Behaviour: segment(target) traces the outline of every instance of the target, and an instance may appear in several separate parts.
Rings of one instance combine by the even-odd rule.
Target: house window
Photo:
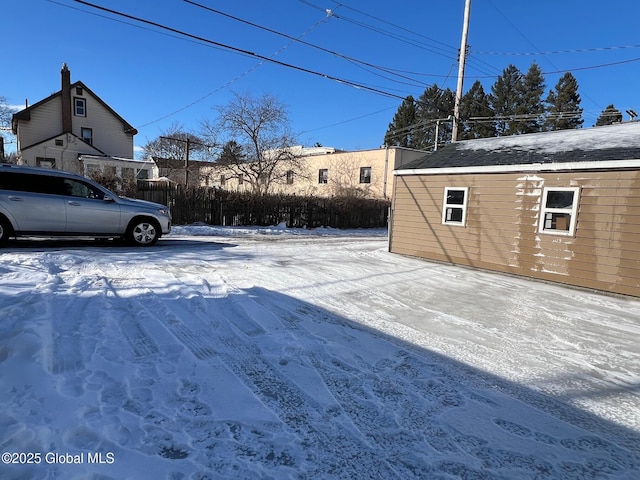
[[[549,233],[559,235],[573,236],[575,231],[579,193],[579,187],[569,187],[565,188],[557,187],[552,188],[545,188],[543,192],[541,215],[539,230],[542,233]]]
[[[328,169],[319,169],[319,173],[318,182],[320,184],[327,184],[328,182]]]
[[[93,140],[92,129],[90,128],[82,127],[81,130],[81,134],[82,140],[91,145],[93,144]]]
[[[82,98],[80,98],[74,97],[74,112],[75,116],[79,116],[86,117],[86,100]]]
[[[223,173],[220,177],[220,185],[223,186],[224,186],[226,182],[226,178],[224,174]]]
[[[443,208],[442,223],[454,225],[465,226],[466,222],[467,207],[468,191],[468,187],[445,187],[444,195]]]
[[[55,168],[55,159],[53,158],[41,157],[36,157],[36,166],[44,168],[48,168],[53,169]]]
[[[361,167],[360,170],[360,183],[364,183],[368,184],[371,183],[371,167]]]
[[[244,177],[241,173],[237,178],[238,178],[238,185],[243,185],[244,181]]]
[[[55,146],[64,146],[64,143],[62,139],[55,139]]]
[[[290,185],[294,183],[294,171],[292,170],[288,170],[286,174],[286,184],[288,184]]]
[[[81,87],[76,87],[76,95],[82,96],[83,94],[83,88]]]

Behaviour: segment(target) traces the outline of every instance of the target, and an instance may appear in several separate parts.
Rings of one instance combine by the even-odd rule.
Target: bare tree
[[[213,143],[221,143],[226,146],[225,155],[219,161],[219,165],[231,175],[249,184],[254,192],[260,194],[268,193],[273,184],[285,181],[288,171],[297,169],[298,159],[291,148],[295,143],[295,139],[291,131],[287,111],[284,105],[274,96],[267,94],[257,98],[248,94],[242,95],[236,94],[229,104],[218,107],[218,119],[214,122],[204,121],[203,126],[203,136]]]
[[[13,113],[15,113],[15,109],[12,108],[8,105],[4,96],[0,96],[0,127],[8,127],[11,125],[11,121]]]
[[[12,161],[9,157],[5,158],[5,154],[4,145],[5,134],[11,133],[11,123],[13,112],[14,114],[16,110],[8,105],[4,96],[0,96],[0,161]]]
[[[365,184],[365,179],[361,178],[362,174],[361,170],[368,167],[360,167],[363,163],[361,158],[354,154],[349,154],[346,158],[330,161],[329,166],[329,176],[328,181],[334,196],[360,198],[364,198],[372,196],[371,179],[371,169],[368,170],[369,175]]]
[[[204,159],[208,159],[211,155],[210,148],[202,138],[185,130],[182,125],[175,123],[157,137],[146,144],[143,148],[145,157],[150,158],[159,158],[175,160],[183,160],[187,159],[187,148],[189,149],[188,154],[188,158],[193,160]]]

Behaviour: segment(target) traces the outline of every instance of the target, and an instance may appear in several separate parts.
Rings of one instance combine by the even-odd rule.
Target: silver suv
[[[6,243],[10,237],[25,236],[86,236],[96,238],[123,238],[134,245],[145,246],[153,245],[164,234],[169,234],[171,227],[171,219],[168,207],[150,202],[120,197],[93,181],[82,176],[56,170],[0,164],[0,244]]]

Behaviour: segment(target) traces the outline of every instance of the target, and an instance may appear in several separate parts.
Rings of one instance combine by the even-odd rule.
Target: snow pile
[[[291,479],[364,478],[405,479],[640,479],[640,346],[640,302],[389,255],[383,231],[290,230],[285,228],[217,228],[198,225],[177,228],[153,248],[144,249],[76,242],[19,242],[0,250],[0,449],[3,453],[2,479]]]

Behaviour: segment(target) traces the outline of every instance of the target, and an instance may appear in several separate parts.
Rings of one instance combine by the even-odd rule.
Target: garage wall
[[[617,171],[537,172],[448,175],[396,175],[390,235],[390,250],[395,253],[471,266],[640,297],[640,172],[636,170]],[[539,232],[540,212],[544,187],[580,187],[576,229],[573,237]],[[466,224],[462,226],[442,224],[442,212],[445,187],[469,187]]]

